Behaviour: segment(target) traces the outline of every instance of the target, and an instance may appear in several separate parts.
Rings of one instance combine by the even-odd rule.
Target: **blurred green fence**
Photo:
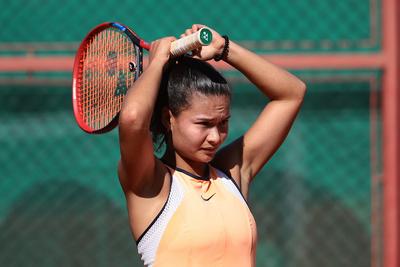
[[[149,40],[169,35],[179,36],[183,31],[194,23],[206,24],[222,33],[228,33],[232,39],[244,43],[247,47],[260,52],[300,52],[375,51],[380,49],[380,0],[317,0],[285,0],[273,1],[269,0],[257,1],[238,0],[234,2],[227,0],[214,1],[206,0],[196,2],[184,0],[178,2],[170,0],[130,1],[101,1],[89,0],[82,2],[75,0],[64,1],[62,5],[58,0],[41,1],[37,0],[24,1],[20,0],[9,1],[1,0],[1,4],[8,7],[1,10],[0,25],[3,25],[0,35],[3,50],[18,50],[14,43],[54,43],[53,50],[68,50],[68,46],[61,45],[79,42],[91,28],[104,21],[118,21],[130,26],[142,37]],[[49,53],[47,46],[44,53]]]
[[[257,177],[250,190],[250,205],[257,221],[259,236],[257,255],[257,266],[298,267],[371,267],[372,261],[380,258],[380,193],[379,189],[381,116],[379,102],[381,91],[380,70],[302,71],[295,72],[308,84],[308,93],[298,118],[285,143]],[[70,78],[70,73],[41,74],[29,73],[0,73],[0,265],[8,267],[27,266],[141,266],[129,228],[125,204],[116,173],[119,151],[117,131],[98,136],[86,135],[76,125],[72,113],[70,84],[60,85],[12,85],[1,81],[37,76],[63,81]],[[372,52],[381,49],[379,0],[263,1],[180,1],[178,5],[173,1],[123,1],[117,4],[113,1],[43,1],[11,1],[0,0],[0,4],[8,6],[0,11],[0,55],[39,54],[73,54],[77,44],[92,27],[103,21],[118,21],[134,27],[138,33],[148,40],[167,35],[177,35],[194,22],[201,22],[217,29],[251,49],[260,53],[293,53]],[[265,103],[255,88],[235,72],[227,72],[233,91],[232,123],[228,142],[243,133],[255,118]]]

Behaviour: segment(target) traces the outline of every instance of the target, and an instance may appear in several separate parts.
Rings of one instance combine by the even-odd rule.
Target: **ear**
[[[163,126],[169,131],[171,130],[171,123],[172,113],[168,107],[163,107],[162,109],[161,118]]]

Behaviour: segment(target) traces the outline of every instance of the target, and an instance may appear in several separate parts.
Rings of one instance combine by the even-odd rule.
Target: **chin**
[[[206,160],[203,162],[208,164],[209,163],[213,160],[213,159],[214,158],[210,158]]]
[[[211,162],[213,159],[215,155],[216,154],[209,155],[205,154],[204,156],[203,154],[202,160],[203,158],[202,162],[207,163]]]
[[[196,155],[196,156],[191,158],[190,160],[194,162],[200,163],[204,163],[207,164],[212,161],[214,157],[209,155],[204,155],[204,154],[202,155]]]
[[[199,163],[203,163],[207,164],[211,162],[214,158],[216,153],[214,152],[212,153],[208,152],[208,153],[203,151],[200,151],[193,153],[191,157],[188,154],[188,157],[185,157],[191,161]]]

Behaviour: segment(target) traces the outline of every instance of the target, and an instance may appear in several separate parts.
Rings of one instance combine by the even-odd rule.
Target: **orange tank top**
[[[202,179],[180,169],[172,170],[172,177],[170,193],[168,198],[160,213],[137,241],[138,251],[146,266],[162,267],[199,266],[242,267],[255,266],[256,244],[257,240],[256,224],[247,204],[233,180],[217,169],[211,167],[209,179]]]

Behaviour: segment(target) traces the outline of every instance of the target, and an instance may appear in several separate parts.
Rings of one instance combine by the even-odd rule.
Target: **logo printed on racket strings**
[[[117,86],[114,95],[117,96],[126,95],[128,89],[126,83],[126,76],[123,70],[120,70],[119,73],[117,82]]]
[[[110,76],[114,76],[116,72],[117,66],[117,52],[115,51],[109,51],[107,57],[107,65],[106,63],[107,74]]]
[[[117,59],[118,55],[116,51],[109,51],[107,55],[106,66],[106,71],[108,75],[108,76],[113,77],[117,72],[118,66],[117,62],[118,58]],[[117,86],[114,93],[114,96],[117,96],[126,95],[127,91],[126,78],[126,76],[123,70],[119,70],[118,73]],[[129,64],[129,68],[132,72],[131,66]]]

